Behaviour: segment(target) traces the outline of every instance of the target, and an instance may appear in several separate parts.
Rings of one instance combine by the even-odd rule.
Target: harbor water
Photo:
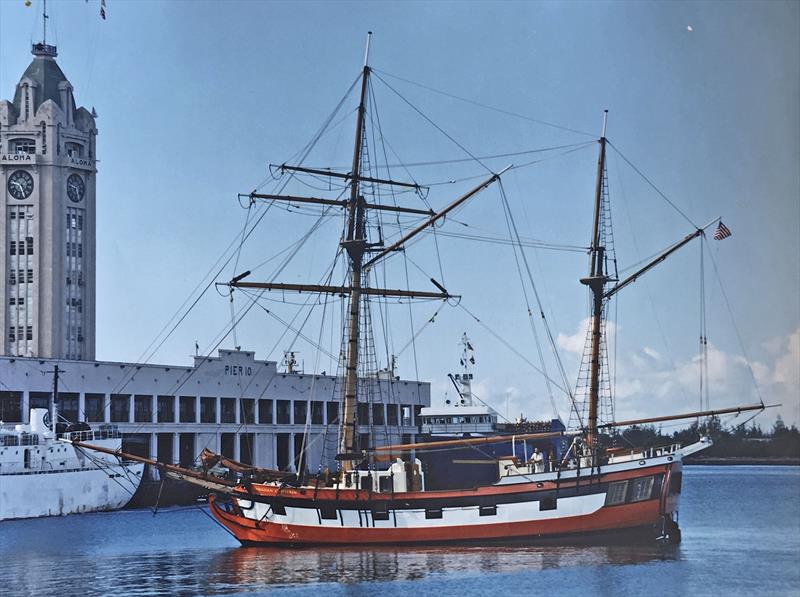
[[[292,595],[451,595],[680,595],[800,595],[800,467],[766,466],[685,467],[680,519],[684,540],[679,546],[528,546],[307,549],[242,548],[200,507],[164,509],[155,516],[147,509],[0,523],[0,576],[3,595],[220,595],[286,593]]]

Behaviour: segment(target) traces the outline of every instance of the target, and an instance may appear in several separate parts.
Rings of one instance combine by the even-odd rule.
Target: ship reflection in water
[[[438,575],[461,576],[531,572],[573,566],[630,565],[658,561],[680,559],[680,548],[637,545],[633,546],[604,546],[582,547],[555,546],[539,547],[522,546],[394,548],[356,550],[341,548],[286,550],[256,547],[231,550],[214,557],[209,573],[224,584],[230,583],[241,588],[248,585],[254,589],[278,585],[296,585],[302,583],[351,583],[420,580]]]

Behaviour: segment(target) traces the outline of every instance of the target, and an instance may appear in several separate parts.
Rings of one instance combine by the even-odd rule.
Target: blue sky
[[[267,164],[288,161],[306,144],[358,74],[367,30],[375,31],[370,62],[382,79],[372,79],[384,134],[402,163],[461,158],[466,155],[397,98],[394,88],[476,156],[582,143],[599,134],[603,108],[610,110],[608,137],[612,143],[697,225],[721,216],[735,235],[709,247],[725,289],[718,286],[708,254],[705,259],[712,408],[757,401],[753,375],[765,402],[784,402],[780,412],[790,423],[800,420],[800,38],[800,4],[788,2],[541,3],[125,2],[108,0],[107,21],[100,21],[98,1],[50,3],[49,41],[59,44],[59,63],[75,88],[76,102],[98,111],[98,359],[137,361],[244,225],[246,214],[235,198],[269,178]],[[623,292],[616,307],[617,416],[654,415],[698,407],[699,245],[694,244]],[[478,393],[505,413],[547,417],[551,412],[543,379],[459,308],[445,307],[416,339],[416,366],[411,347],[399,355],[399,374],[432,381],[436,403],[449,388],[445,373],[456,369],[460,334],[466,330],[476,344]],[[507,174],[502,184],[522,235],[559,244],[588,245],[597,150],[595,145]],[[438,240],[447,288],[464,296],[463,304],[531,361],[538,362],[511,249],[442,236]],[[693,230],[613,150],[609,151],[609,182],[620,268],[636,263]],[[527,254],[570,380],[576,377],[586,309],[584,254],[530,249]],[[30,57],[28,44],[41,38],[40,3],[26,9],[22,1],[0,2],[0,97],[9,98]],[[186,363],[195,345],[210,349],[230,319],[229,303],[212,289],[153,356],[153,362]],[[241,252],[239,272],[267,260],[303,234],[314,218],[272,209]],[[341,223],[331,218],[282,274],[286,282],[316,281],[330,262]],[[497,187],[476,198],[441,230],[507,236]],[[288,344],[275,320],[255,308],[236,330],[241,347],[277,360]],[[344,118],[308,158],[307,164],[346,166],[351,151],[353,118]],[[481,166],[471,163],[411,168],[418,181],[431,183],[486,174]],[[410,248],[407,257],[432,276],[440,271],[431,236]],[[392,312],[390,352],[399,352],[411,337],[406,306]],[[332,364],[301,338],[296,345],[307,369],[332,370]],[[440,208],[473,183],[432,186],[430,203]],[[405,79],[486,105],[582,132],[543,125],[429,91]],[[386,276],[405,287],[404,258],[393,257]],[[295,315],[295,305],[272,302],[264,306],[286,321]],[[416,331],[437,308],[425,303],[412,309]],[[319,340],[319,315],[313,315],[303,333]],[[327,327],[320,342],[330,353],[339,350]],[[413,264],[410,285],[431,286]],[[493,169],[533,157],[488,160]],[[351,95],[342,115],[352,114],[356,99]],[[557,407],[567,416],[566,400],[557,394]],[[774,412],[758,419],[771,426]]]

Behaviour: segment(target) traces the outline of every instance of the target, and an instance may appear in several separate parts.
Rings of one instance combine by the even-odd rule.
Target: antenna
[[[607,123],[608,115],[608,109],[605,109],[604,112],[603,120],[602,135],[601,135],[604,139],[606,136]]]
[[[42,43],[46,45],[47,21],[49,17],[47,14],[47,0],[43,0],[43,38]]]

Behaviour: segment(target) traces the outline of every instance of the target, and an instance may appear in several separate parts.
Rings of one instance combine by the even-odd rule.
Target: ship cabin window
[[[293,421],[295,425],[302,425],[306,423],[308,407],[308,403],[305,401],[294,401],[293,406],[293,413],[294,417]]]
[[[0,420],[10,424],[12,422],[17,423],[22,422],[22,392],[6,391],[0,391]]]
[[[193,396],[179,396],[179,419],[181,423],[196,423],[195,397]]]
[[[413,423],[411,414],[412,410],[410,405],[402,405],[401,409],[402,419],[402,426],[411,426]]]
[[[443,512],[441,508],[430,508],[425,510],[425,515],[426,519],[443,519]]]
[[[290,400],[276,400],[276,418],[278,424],[290,424]]]
[[[34,139],[20,138],[22,139],[14,139],[10,141],[10,153],[17,154],[36,154],[36,144]]]
[[[620,481],[609,484],[609,486],[606,495],[605,506],[612,506],[625,503],[626,495],[627,493],[628,481]]]
[[[85,393],[85,420],[88,422],[103,422],[105,419],[105,394],[89,393]]]
[[[339,402],[337,401],[326,402],[326,408],[327,422],[329,425],[338,423],[339,415]]]
[[[398,426],[398,404],[387,404],[387,424],[391,426]]]
[[[389,513],[388,508],[386,504],[377,504],[373,507],[372,514],[373,520],[378,521],[389,521]]]
[[[240,401],[240,422],[243,424],[255,424],[255,403],[254,399],[241,398]]]
[[[497,514],[497,505],[487,505],[485,506],[479,506],[479,516],[493,516]]]
[[[273,424],[273,401],[270,399],[260,399],[258,402],[258,420],[259,424]]]
[[[272,512],[277,515],[286,515],[285,505],[279,501],[275,501],[271,506]]]
[[[83,145],[79,143],[71,142],[65,142],[65,148],[66,152],[69,157],[78,158],[83,158]]]
[[[159,395],[157,399],[157,418],[159,423],[174,423],[175,421],[174,396]]]
[[[378,490],[381,492],[391,492],[393,489],[393,479],[391,475],[380,475],[378,481],[379,479],[379,485]]]
[[[553,497],[549,498],[542,498],[539,503],[539,511],[556,510],[557,508],[557,498]]]
[[[670,490],[669,488],[670,495],[675,495],[681,493],[682,480],[682,472],[672,472],[670,478]]]
[[[378,403],[372,405],[373,423],[375,425],[384,425],[386,424],[384,404]]]
[[[311,401],[311,424],[318,425],[324,424],[324,402],[316,401]]]
[[[631,480],[630,498],[630,502],[635,502],[644,501],[650,499],[652,492],[655,478],[652,476],[642,478]]]
[[[111,422],[129,422],[129,405],[130,395],[112,394],[111,397]]]
[[[152,422],[152,396],[148,395],[134,395],[134,422],[145,422],[147,423]]]
[[[220,411],[221,423],[236,423],[236,398],[221,398],[220,403]]]
[[[334,507],[323,507],[319,509],[320,518],[323,520],[338,520],[338,510]]]
[[[216,397],[201,397],[200,404],[201,411],[200,413],[201,423],[216,423]]]
[[[24,460],[23,461],[25,470],[26,469],[30,468],[31,461],[30,454],[30,449],[26,449],[23,452],[24,456]]]

